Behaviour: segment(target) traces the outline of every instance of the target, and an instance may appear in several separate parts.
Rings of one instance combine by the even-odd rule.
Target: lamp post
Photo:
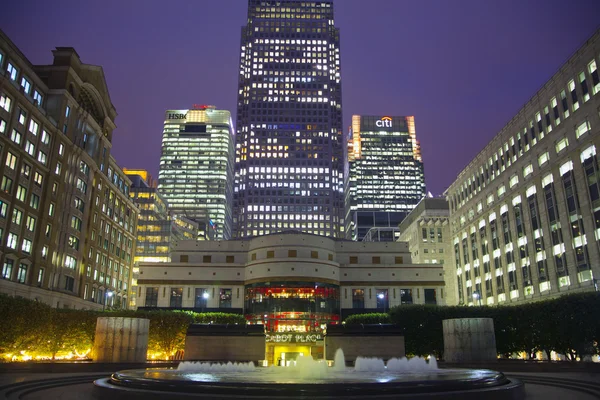
[[[108,301],[108,298],[111,298],[113,294],[113,292],[109,290],[107,290],[105,294],[105,297],[103,307],[103,311],[105,310],[107,301]]]
[[[204,308],[206,307],[209,296],[209,293],[205,291],[202,295],[204,301],[203,302],[202,313],[204,312]]]
[[[384,293],[379,293],[378,296],[379,299],[383,300],[386,298],[384,297],[386,297]],[[385,314],[386,310],[386,302],[384,301],[383,304],[384,311],[383,311]]]
[[[475,291],[473,294],[473,299],[475,303],[478,299],[479,306],[481,306],[481,297],[478,291]]]

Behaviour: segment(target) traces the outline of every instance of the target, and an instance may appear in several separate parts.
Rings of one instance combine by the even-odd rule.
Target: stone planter
[[[465,318],[463,319],[455,319],[443,320],[444,358],[445,362],[454,363],[492,362],[497,360],[497,355],[493,319],[489,318]]]
[[[117,317],[99,317],[97,321],[93,352],[93,361],[99,363],[145,363],[147,359],[149,320],[150,319]]]

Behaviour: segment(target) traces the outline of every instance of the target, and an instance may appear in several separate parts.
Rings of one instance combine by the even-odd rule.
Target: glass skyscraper
[[[198,240],[230,239],[232,234],[232,212],[234,160],[234,131],[229,111],[218,110],[213,106],[198,105],[189,110],[166,110],[158,184],[158,190],[167,201],[171,214],[175,216],[180,215],[198,223],[200,232]]]
[[[334,25],[333,1],[281,1],[249,0],[248,23],[242,30],[237,119],[234,220],[237,237],[248,237],[288,230],[294,230],[334,237],[344,237],[344,201],[343,176],[345,163],[342,124],[339,31]]]
[[[348,149],[350,200],[350,217],[348,222],[347,237],[356,240],[363,240],[371,228],[395,228],[425,195],[425,187],[423,166],[419,143],[416,139],[414,116],[366,116],[354,115],[348,141]],[[394,230],[389,230],[391,237],[382,240],[395,240]]]

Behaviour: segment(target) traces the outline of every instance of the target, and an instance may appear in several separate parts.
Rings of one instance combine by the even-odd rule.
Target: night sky
[[[598,27],[600,20],[599,0],[336,0],[336,25],[341,31],[344,132],[353,114],[387,115],[414,115],[424,158],[427,189],[435,195],[441,194],[452,182],[457,174],[516,113]],[[3,3],[0,15],[0,27],[34,64],[51,64],[51,50],[58,46],[74,46],[84,63],[101,65],[104,69],[112,101],[118,112],[113,140],[113,155],[122,167],[147,169],[157,178],[163,122],[165,109],[191,108],[193,103],[212,104],[231,111],[235,121],[238,64],[241,26],[246,22],[247,0],[148,1],[118,0],[96,1],[48,1],[20,0]]]

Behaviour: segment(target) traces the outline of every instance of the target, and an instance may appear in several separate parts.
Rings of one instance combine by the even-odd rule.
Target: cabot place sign
[[[391,128],[392,126],[392,119],[393,118],[385,116],[387,117],[382,117],[381,119],[376,121],[376,126],[379,127],[384,127]]]
[[[312,334],[285,333],[281,334],[266,335],[266,342],[269,343],[314,343],[318,341],[323,340],[322,334],[318,333]]]

